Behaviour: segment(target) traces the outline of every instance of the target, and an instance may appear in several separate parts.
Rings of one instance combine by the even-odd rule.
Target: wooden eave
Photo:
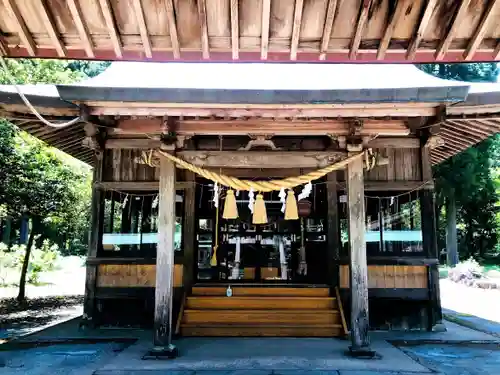
[[[219,0],[215,1],[185,0],[132,1],[102,0],[39,1],[3,0],[0,4],[0,54],[11,57],[31,57],[79,59],[155,61],[254,61],[413,62],[498,61],[500,57],[499,50],[500,30],[494,21],[500,16],[499,2],[495,0],[483,1],[458,0],[454,1],[419,0],[410,1],[324,0]]]
[[[374,133],[386,136],[405,136],[405,121],[411,118],[427,118],[420,126],[430,129],[432,134],[438,135],[445,142],[431,146],[431,159],[433,164],[437,164],[500,131],[500,96],[499,92],[473,93],[461,102],[448,102],[442,112],[443,102],[423,102],[339,103],[279,103],[269,104],[218,103],[213,99],[210,103],[130,102],[87,101],[71,103],[64,99],[63,90],[60,97],[37,95],[28,95],[29,99],[42,114],[52,121],[64,121],[79,115],[84,107],[86,116],[107,118],[123,125],[111,129],[109,134],[125,135],[130,134],[160,134],[166,128],[165,119],[172,116],[178,126],[178,133],[185,136],[200,135],[216,135],[268,134],[277,136],[346,135],[348,131],[346,124],[353,119],[365,120],[367,135]],[[93,164],[93,152],[82,144],[85,137],[84,122],[64,129],[50,128],[40,123],[30,112],[15,92],[0,91],[0,115],[11,120],[24,130],[38,138],[89,164]],[[382,130],[385,122],[387,131]],[[441,121],[434,121],[441,116]]]

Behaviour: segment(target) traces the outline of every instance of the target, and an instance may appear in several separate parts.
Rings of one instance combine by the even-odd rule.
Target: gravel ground
[[[448,309],[463,314],[472,315],[495,322],[500,322],[500,289],[484,289],[469,287],[463,284],[457,283],[447,279],[442,279],[440,282],[441,302],[444,309]]]
[[[18,292],[18,287],[0,287],[0,310],[1,314],[0,327],[0,341],[11,338],[32,333],[43,328],[81,315],[83,311],[82,307],[85,284],[85,269],[82,258],[76,257],[69,257],[61,259],[61,270],[45,273],[40,276],[41,286],[28,285],[26,289],[27,302],[23,304],[18,304],[15,299]]]

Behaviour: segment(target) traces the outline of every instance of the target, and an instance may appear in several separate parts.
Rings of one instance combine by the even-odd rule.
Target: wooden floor
[[[336,337],[345,335],[345,329],[342,323],[342,317],[337,298],[330,296],[329,288],[325,287],[308,288],[304,287],[273,287],[251,286],[232,286],[232,297],[226,297],[227,286],[195,286],[185,301],[180,333],[184,336],[237,336],[260,337]]]

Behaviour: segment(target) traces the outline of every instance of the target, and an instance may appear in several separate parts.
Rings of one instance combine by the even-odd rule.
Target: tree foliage
[[[497,134],[449,159],[434,168],[434,176],[436,181],[437,211],[441,214],[439,218],[439,233],[440,247],[445,247],[445,222],[443,214],[445,199],[450,196],[455,198],[458,210],[459,252],[462,258],[473,256],[484,257],[497,246],[499,226],[496,216],[499,198],[498,183],[494,178],[500,166],[500,138]],[[499,71],[497,63],[472,63],[470,64],[430,64],[417,66],[422,70],[440,78],[473,82],[496,82]]]
[[[7,121],[0,119],[0,218],[16,222],[28,219],[31,223],[31,229],[21,272],[18,300],[24,300],[24,293],[26,274],[30,260],[30,253],[37,237],[40,244],[47,239],[58,244],[60,248],[72,253],[85,251],[90,211],[90,168],[82,163],[21,131]],[[8,68],[17,84],[53,83],[71,83],[98,74],[110,64],[72,61],[19,59],[7,61]],[[0,70],[0,84],[12,84],[11,79],[4,70]]]

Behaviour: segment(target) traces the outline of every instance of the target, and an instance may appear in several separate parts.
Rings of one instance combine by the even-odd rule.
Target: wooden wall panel
[[[140,156],[143,150],[135,149],[107,149],[105,152],[105,156],[104,181],[155,181],[159,179],[157,168],[153,168],[143,164],[136,163],[135,159]]]
[[[365,180],[372,181],[419,181],[422,179],[421,174],[420,151],[416,148],[403,148],[401,149],[376,149],[375,151],[380,153],[384,157],[388,158],[388,165],[377,166],[373,170],[365,171]]]
[[[140,264],[122,264],[120,265],[102,264],[98,266],[97,285],[99,287],[155,287],[156,279],[156,265]],[[183,265],[179,264],[175,264],[174,271],[174,287],[181,287],[183,284]]]
[[[388,265],[368,265],[368,282],[369,288],[387,288],[391,289],[396,288],[428,288],[427,275],[427,267],[425,266]],[[350,283],[349,278],[349,270],[348,265],[340,265],[340,288],[349,288]]]

